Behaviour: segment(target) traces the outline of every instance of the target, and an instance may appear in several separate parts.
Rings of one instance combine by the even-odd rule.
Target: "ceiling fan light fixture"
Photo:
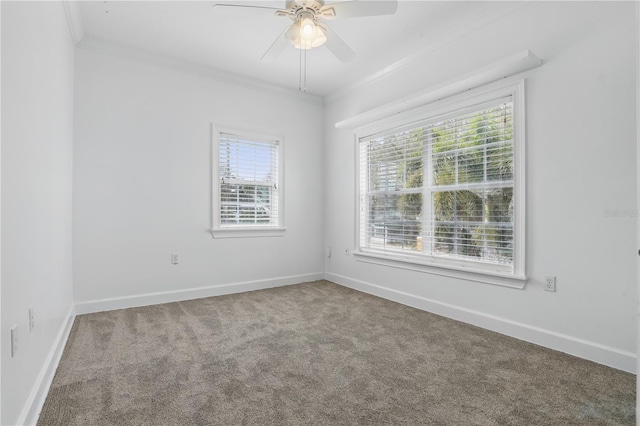
[[[316,25],[316,35],[314,39],[311,43],[311,46],[315,48],[320,46],[324,44],[327,40],[327,38],[325,30],[323,29],[321,24]]]
[[[307,50],[323,45],[327,40],[327,31],[322,24],[316,24],[311,18],[304,16],[296,20],[286,31],[285,36],[294,47],[298,49]]]
[[[285,36],[294,47],[298,49],[302,49],[307,50],[312,48],[311,41],[303,39],[301,36],[302,31],[301,28],[301,20],[297,20],[285,31]]]
[[[300,26],[300,22],[296,21],[287,29],[285,33],[285,37],[295,46],[295,45],[300,43],[300,35],[301,31]]]
[[[306,17],[301,19],[300,24],[300,37],[305,40],[310,41],[314,40],[316,36],[317,32],[317,27],[312,18]]]

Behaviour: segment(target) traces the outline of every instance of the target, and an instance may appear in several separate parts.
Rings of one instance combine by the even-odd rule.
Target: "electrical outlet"
[[[11,339],[11,356],[12,358],[16,356],[18,349],[18,325],[16,324],[11,327],[10,333]]]
[[[36,324],[35,319],[35,312],[34,308],[29,308],[29,329],[30,333],[34,329]]]
[[[178,254],[173,253],[172,255],[171,253],[171,263],[175,265],[179,264],[178,263]]]
[[[351,250],[349,248],[345,248],[344,252],[346,256],[349,256],[351,254]]]
[[[554,276],[546,276],[544,281],[545,287],[545,291],[554,292],[556,291],[556,277]]]

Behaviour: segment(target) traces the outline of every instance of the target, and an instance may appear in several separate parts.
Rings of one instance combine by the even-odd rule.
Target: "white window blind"
[[[279,148],[280,144],[278,140],[255,140],[235,134],[220,132],[218,144],[219,224],[221,228],[278,226],[279,222]]]
[[[409,257],[459,261],[490,265],[494,269],[513,272],[514,258],[514,132],[513,96],[506,96],[435,117],[429,117],[417,122],[359,138],[359,247],[360,251]]]

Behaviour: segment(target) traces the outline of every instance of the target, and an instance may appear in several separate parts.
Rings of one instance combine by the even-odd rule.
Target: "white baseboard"
[[[73,307],[71,307],[64,320],[48,355],[38,376],[21,414],[18,419],[17,425],[36,425],[41,410],[43,406],[67,341],[75,318],[75,313]]]
[[[243,282],[188,289],[153,293],[124,297],[79,302],[75,303],[75,311],[77,315],[121,309],[145,306],[203,298],[283,286],[324,279],[324,272],[308,274]]]
[[[477,311],[403,292],[336,274],[326,272],[325,279],[350,288],[430,312],[536,344],[628,372],[636,374],[636,354],[582,339],[533,326]]]

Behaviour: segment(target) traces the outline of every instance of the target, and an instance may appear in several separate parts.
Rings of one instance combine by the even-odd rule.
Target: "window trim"
[[[521,289],[525,287],[527,280],[525,266],[526,207],[525,130],[525,78],[515,79],[510,78],[486,85],[397,114],[357,128],[354,132],[355,164],[355,207],[354,212],[355,234],[354,255],[357,261],[433,274],[472,281]],[[490,264],[457,259],[450,259],[433,256],[414,256],[398,253],[386,253],[361,247],[360,242],[360,139],[390,129],[440,115],[505,96],[512,96],[513,102],[514,172],[514,245],[513,272],[502,271]]]
[[[211,233],[213,238],[238,238],[271,237],[283,236],[286,230],[284,223],[284,137],[275,136],[259,132],[221,126],[211,123],[211,221]],[[278,145],[278,183],[277,187],[278,201],[278,224],[246,226],[221,227],[220,210],[219,151],[220,137],[222,133],[237,135],[241,137],[253,140],[276,141]]]

